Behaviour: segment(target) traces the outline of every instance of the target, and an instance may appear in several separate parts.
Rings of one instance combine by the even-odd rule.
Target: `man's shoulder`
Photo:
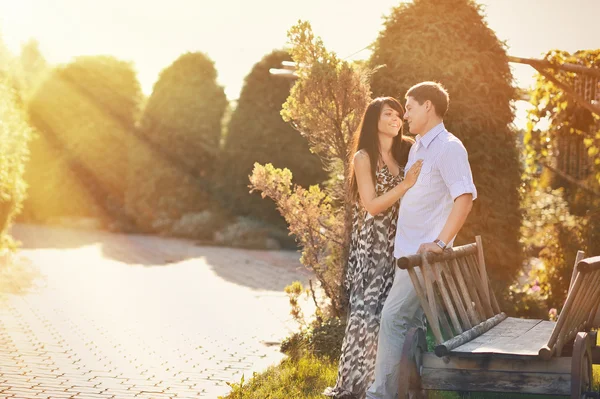
[[[446,130],[444,130],[440,135],[441,141],[446,143],[453,142],[457,142],[462,144],[462,141],[456,136],[452,133]]]
[[[446,151],[466,150],[464,145],[460,139],[450,132],[446,131],[440,135],[441,143]]]

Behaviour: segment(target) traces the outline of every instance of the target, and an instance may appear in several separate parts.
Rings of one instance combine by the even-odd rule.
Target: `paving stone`
[[[283,288],[297,279],[307,284],[309,276],[298,261],[299,253],[282,251],[259,251],[197,246],[191,241],[185,240],[16,224],[11,233],[24,244],[20,254],[38,268],[43,279],[36,289],[21,295],[0,295],[0,398],[16,397],[27,399],[35,397],[80,398],[204,397],[213,399],[230,391],[225,382],[238,382],[242,373],[250,375],[280,361],[283,357],[277,346],[266,346],[263,342],[279,342],[298,327],[289,314],[289,304]],[[311,301],[307,301],[306,314],[312,314]]]

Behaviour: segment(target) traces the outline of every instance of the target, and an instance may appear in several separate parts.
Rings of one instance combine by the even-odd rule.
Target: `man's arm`
[[[447,147],[438,160],[438,166],[441,175],[451,196],[454,200],[453,206],[444,226],[437,236],[437,238],[447,244],[456,236],[464,224],[472,208],[473,201],[477,196],[477,192],[474,184],[466,150],[460,141],[452,141],[447,144]],[[418,253],[429,252],[440,253],[444,251],[435,243],[423,243],[419,248]]]
[[[473,195],[470,193],[466,193],[456,198],[450,214],[438,238],[445,243],[449,243],[458,233],[464,224],[472,208],[473,200]],[[418,253],[431,252],[438,253],[442,253],[443,251],[436,243],[425,243],[420,245]]]

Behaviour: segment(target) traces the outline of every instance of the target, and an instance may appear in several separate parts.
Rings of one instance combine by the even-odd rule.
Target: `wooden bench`
[[[476,236],[477,242],[447,250],[442,254],[414,255],[398,259],[398,267],[408,271],[437,345],[433,353],[428,352],[424,330],[411,328],[405,339],[401,361],[400,398],[425,397],[428,390],[523,393],[555,395],[569,395],[573,398],[585,398],[591,390],[593,362],[600,363],[600,348],[596,348],[596,332],[592,331],[600,303],[600,257],[584,259],[583,252],[578,253],[567,298],[556,322],[533,319],[524,319],[509,317],[501,311],[487,275],[481,238]]]

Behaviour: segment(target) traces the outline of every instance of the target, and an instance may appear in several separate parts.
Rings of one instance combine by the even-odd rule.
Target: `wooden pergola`
[[[574,100],[581,106],[600,117],[600,68],[588,67],[572,63],[554,64],[546,60],[525,58],[509,56],[509,62],[524,64],[530,65]],[[576,73],[575,87],[572,87],[560,81],[554,74],[559,70]]]
[[[530,65],[573,100],[581,107],[600,117],[600,68],[590,67],[569,63],[555,64],[545,60],[516,57],[509,56],[510,62]],[[543,166],[570,183],[582,189],[588,193],[600,197],[600,193],[584,184],[580,181],[588,174],[589,162],[582,139],[576,142],[569,137],[565,137],[559,149],[563,154],[556,168],[544,162]],[[576,74],[572,85],[560,81],[556,76],[559,70]],[[597,123],[599,131],[600,123]]]
[[[570,63],[554,64],[546,60],[508,56],[509,62],[515,63],[526,64],[531,66],[562,90],[569,96],[583,107],[600,117],[600,68],[594,68]],[[296,79],[295,68],[295,63],[290,61],[282,61],[282,68],[271,68],[269,72],[274,75],[286,78]],[[555,76],[556,70],[560,70],[577,73],[576,87],[571,87],[567,84],[562,82]]]

